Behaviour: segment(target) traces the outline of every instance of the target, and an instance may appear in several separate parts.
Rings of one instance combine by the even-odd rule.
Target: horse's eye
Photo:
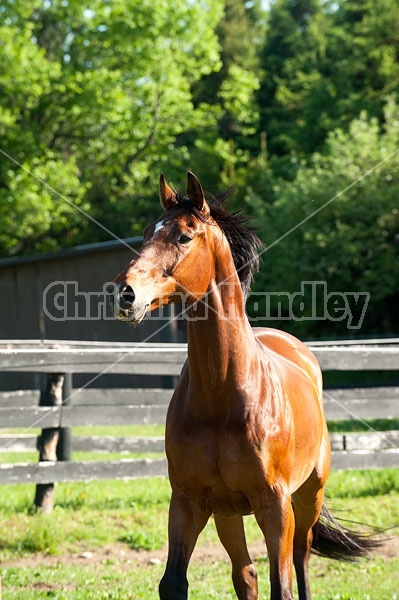
[[[185,244],[189,243],[192,239],[191,237],[185,234],[181,234],[178,238],[178,242],[181,244]]]

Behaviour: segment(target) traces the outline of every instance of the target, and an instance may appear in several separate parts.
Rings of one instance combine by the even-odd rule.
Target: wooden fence
[[[23,428],[24,434],[3,433],[0,437],[0,452],[35,450],[37,438],[28,433],[33,428],[40,428],[44,433],[79,426],[105,426],[147,424],[164,424],[167,406],[173,391],[162,389],[95,389],[91,387],[68,391],[68,403],[55,393],[56,402],[38,406],[38,391],[0,392],[0,429]],[[99,374],[121,373],[163,375],[179,375],[188,350],[185,344],[110,344],[74,342],[4,341],[0,345],[0,371],[46,373],[50,379],[70,373],[93,373],[92,386]],[[128,479],[167,475],[166,458],[153,458],[89,461],[57,461],[54,454],[36,463],[26,464],[0,464],[0,483],[35,483],[41,485],[64,481],[87,481],[101,479]],[[333,469],[375,468],[392,466],[399,467],[399,431],[378,432],[371,430],[366,433],[332,434],[331,439],[333,451]],[[399,368],[399,340],[350,343],[309,344],[319,361],[323,371],[342,371],[391,370]],[[354,420],[399,418],[399,386],[325,390],[325,409],[328,420]],[[72,449],[96,452],[121,452],[158,453],[164,451],[164,438],[73,436]]]

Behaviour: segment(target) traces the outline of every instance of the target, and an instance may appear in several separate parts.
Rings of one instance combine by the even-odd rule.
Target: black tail
[[[378,548],[382,544],[381,540],[376,539],[374,535],[365,533],[356,532],[341,526],[333,517],[325,505],[323,505],[319,521],[313,526],[313,534],[312,551],[321,556],[338,560],[353,561],[368,554],[369,552]]]

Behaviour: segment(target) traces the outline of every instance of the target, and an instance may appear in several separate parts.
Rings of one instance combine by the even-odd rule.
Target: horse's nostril
[[[120,307],[125,309],[130,308],[133,304],[135,300],[135,295],[133,290],[131,286],[129,285],[122,285],[118,288],[120,289],[119,297],[119,301]]]

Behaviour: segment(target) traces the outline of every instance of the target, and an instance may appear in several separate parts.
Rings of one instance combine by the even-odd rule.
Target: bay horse
[[[166,569],[159,586],[160,600],[183,600],[188,598],[187,568],[199,534],[213,513],[219,537],[231,560],[233,585],[239,600],[254,600],[258,598],[257,574],[247,549],[242,516],[253,513],[265,539],[270,565],[271,600],[292,600],[292,571],[295,567],[300,600],[310,600],[308,561],[311,548],[328,557],[349,559],[364,554],[371,545],[370,540],[340,527],[332,518],[323,503],[324,489],[330,469],[330,442],[323,410],[321,371],[315,358],[306,345],[287,333],[269,328],[252,328],[245,312],[245,296],[259,263],[258,252],[262,246],[248,219],[238,212],[231,213],[226,210],[220,197],[207,201],[200,182],[192,172],[187,173],[187,193],[177,194],[161,175],[159,187],[163,215],[145,230],[141,252],[115,279],[113,296],[114,312],[120,320],[138,324],[148,312],[184,297],[187,303],[188,356],[168,409],[165,440],[169,474],[172,491],[169,514],[169,548]]]

